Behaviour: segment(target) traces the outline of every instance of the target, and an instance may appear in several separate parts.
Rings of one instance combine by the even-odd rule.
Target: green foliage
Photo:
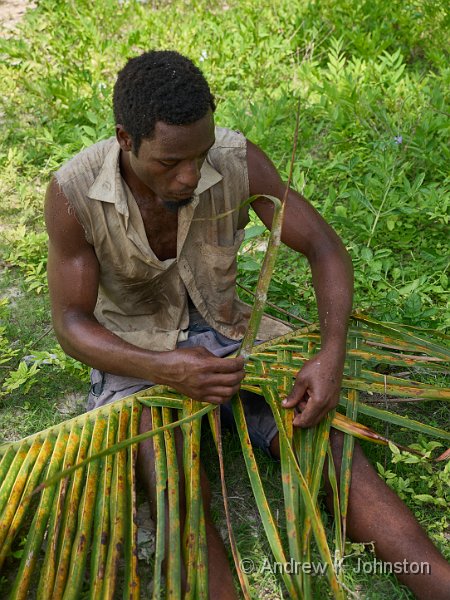
[[[6,333],[6,327],[1,325],[0,326],[0,365],[3,365],[11,361],[18,354],[19,350],[16,348],[12,348],[9,340]],[[3,297],[0,301],[0,322],[4,322],[8,318],[9,312],[8,299]]]
[[[439,442],[427,440],[420,438],[419,442],[410,444],[411,448],[419,451],[425,456],[419,456],[399,449],[391,443],[389,446],[392,454],[390,467],[386,468],[377,461],[377,471],[385,481],[411,508],[420,522],[427,525],[429,534],[435,542],[440,545],[445,556],[449,559],[447,538],[449,523],[448,517],[450,505],[450,462],[433,463],[430,459],[436,452],[438,448],[444,449]]]
[[[58,346],[49,351],[37,351],[33,354],[21,360],[17,368],[9,372],[3,383],[3,390],[0,395],[5,395],[10,393],[14,390],[21,388],[22,393],[27,394],[33,386],[39,382],[42,383],[43,376],[40,372],[41,367],[45,366],[55,368],[68,373],[79,378],[86,383],[89,381],[89,367],[72,358],[65,354],[61,348]]]
[[[62,418],[67,412],[67,404],[75,404],[75,399],[72,403],[69,398],[77,390],[81,390],[85,396],[88,379],[88,367],[65,355],[51,332],[49,303],[47,297],[43,294],[36,295],[35,291],[24,293],[26,285],[22,278],[16,280],[17,270],[10,268],[4,271],[1,281],[0,290],[5,296],[0,303],[0,439],[14,439],[19,435],[24,436],[38,429],[42,429]]]
[[[7,235],[11,249],[6,258],[6,263],[12,266],[19,267],[23,273],[26,290],[30,292],[33,291],[38,294],[48,292],[46,269],[47,259],[47,236],[45,232],[36,232],[28,228],[24,225],[21,225]]]
[[[377,463],[378,471],[392,489],[403,499],[420,506],[427,504],[438,506],[448,510],[450,506],[450,462],[435,465],[429,460],[432,452],[443,445],[435,441],[426,441],[422,439],[420,443],[410,445],[410,447],[421,452],[425,456],[420,456],[399,450],[395,445],[390,444],[392,455],[392,465],[415,465],[416,469],[408,469],[408,477],[403,477],[401,469],[394,470],[384,469],[381,464]]]

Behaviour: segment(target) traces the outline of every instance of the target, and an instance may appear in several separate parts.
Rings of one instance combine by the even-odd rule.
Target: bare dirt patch
[[[28,0],[0,0],[0,36],[5,37],[11,34],[11,33],[15,28],[22,17],[28,9],[35,8],[36,4],[32,1]]]
[[[63,415],[66,418],[70,418],[76,416],[85,412],[86,408],[86,394],[78,393],[71,393],[73,392],[67,394],[62,398],[57,401],[56,407],[59,413]]]

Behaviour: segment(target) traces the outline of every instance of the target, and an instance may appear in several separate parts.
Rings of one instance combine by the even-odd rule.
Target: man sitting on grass
[[[62,167],[49,185],[46,200],[46,221],[50,240],[48,271],[55,331],[66,353],[93,367],[88,409],[100,406],[156,384],[166,384],[189,397],[221,406],[225,418],[229,417],[228,400],[236,393],[245,374],[242,358],[222,358],[236,350],[246,328],[250,309],[236,296],[236,256],[248,218],[247,197],[256,196],[251,207],[269,229],[272,221],[272,205],[261,194],[284,197],[285,187],[269,158],[239,132],[214,127],[214,99],[201,72],[186,58],[173,51],[153,51],[130,60],[118,76],[114,91],[116,136],[89,147]],[[338,402],[346,348],[346,334],[352,299],[352,269],[349,256],[336,234],[306,200],[290,189],[281,240],[307,258],[311,267],[321,326],[321,350],[301,368],[284,407],[300,409],[293,422],[296,427],[310,427],[318,423]],[[444,560],[401,500],[383,483],[356,444],[348,516],[348,535],[356,542],[374,542],[377,556],[386,561],[429,562],[432,575],[399,574],[399,578],[420,598],[438,599],[450,598],[450,565]],[[207,531],[210,598],[237,598],[224,547],[210,516],[208,481],[202,471],[202,486]],[[275,457],[279,457],[278,434],[271,412],[262,398],[248,395],[244,401],[251,441]],[[153,444],[149,440],[139,446],[138,471],[154,512],[156,504]],[[286,325],[264,316],[258,336],[264,340],[288,332]],[[331,437],[334,458],[339,472],[342,436],[333,430]],[[140,427],[143,432],[152,427],[149,409],[143,409]],[[178,449],[181,453],[181,435],[178,431]],[[332,496],[327,482],[328,499]]]

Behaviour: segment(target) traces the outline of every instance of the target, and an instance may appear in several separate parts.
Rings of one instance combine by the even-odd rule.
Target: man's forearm
[[[317,301],[321,334],[321,349],[331,352],[336,352],[337,356],[345,357],[347,329],[352,307],[353,287],[353,270],[350,257],[341,242],[334,242],[332,247],[313,256],[310,260],[314,287]]]
[[[65,314],[63,323],[55,324],[55,328],[59,342],[66,353],[80,361],[96,369],[119,375],[135,377],[163,383],[165,368],[167,362],[166,353],[156,352],[143,349],[128,343],[101,325],[95,318],[71,313]]]

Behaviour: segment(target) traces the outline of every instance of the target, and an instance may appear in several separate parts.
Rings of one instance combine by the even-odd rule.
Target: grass
[[[51,173],[82,148],[112,134],[111,92],[115,74],[127,58],[149,48],[175,48],[201,65],[217,97],[217,123],[240,130],[265,150],[286,178],[297,100],[301,99],[300,146],[294,172],[294,184],[339,232],[351,254],[355,268],[355,306],[379,318],[427,327],[437,335],[449,326],[448,294],[449,152],[449,104],[448,31],[444,2],[327,0],[320,3],[238,0],[157,1],[150,3],[82,0],[70,4],[44,0],[26,15],[16,36],[0,40],[0,117],[3,131],[0,176],[3,263],[0,292],[6,299],[1,311],[0,347],[4,360],[0,374],[21,385],[0,397],[0,437],[7,441],[47,427],[80,409],[75,399],[86,392],[86,385],[73,362],[59,358],[55,365],[44,365],[34,373],[16,374],[22,357],[40,352],[53,354],[58,345],[51,331],[45,280],[45,239],[42,210],[43,194]],[[261,562],[269,550],[260,544],[260,527],[248,487],[242,481],[243,466],[236,440],[225,439],[230,494],[241,553]],[[317,317],[307,262],[283,248],[270,292],[270,301],[312,321]],[[367,598],[407,598],[411,595],[390,576],[353,578],[350,572],[347,585]],[[415,494],[425,494],[426,484],[417,465],[391,462],[390,451],[372,446],[366,448],[369,457],[394,473],[391,485],[410,477]],[[405,499],[443,550],[448,539],[448,523],[441,507],[417,502],[409,492]],[[253,289],[259,267],[264,234],[251,238],[251,232],[239,259],[241,283]],[[449,409],[441,402],[399,405],[397,411],[441,427],[449,422]],[[252,576],[256,595],[277,598],[281,593],[276,578],[265,573]],[[223,522],[215,463],[207,460],[217,517]],[[260,455],[266,482],[274,480],[278,467]],[[274,485],[272,503],[280,503],[279,489]],[[257,221],[252,219],[251,231],[258,234]],[[402,439],[402,432],[394,432],[399,442],[412,442]],[[435,466],[433,478],[444,468]]]
[[[57,369],[49,365],[43,365],[36,375],[28,381],[32,385],[28,391],[25,384],[0,397],[0,441],[10,441],[19,439],[68,418],[81,407],[77,405],[77,397],[86,396],[86,382],[75,374],[63,369]],[[15,350],[19,353],[11,366],[9,363],[0,365],[2,374],[7,374],[20,358],[57,347],[57,342],[52,332],[48,296],[33,294],[33,302],[30,302],[30,295],[26,292],[20,273],[15,269],[5,271],[0,284],[1,293],[10,300],[2,315],[5,326],[5,336],[9,341],[11,350]]]

